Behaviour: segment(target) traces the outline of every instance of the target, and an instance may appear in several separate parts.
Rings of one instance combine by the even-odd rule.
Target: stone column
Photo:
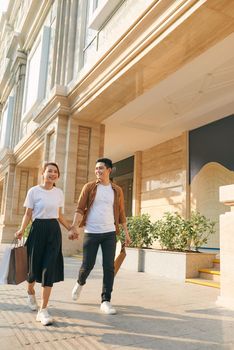
[[[72,116],[60,115],[58,117],[56,130],[55,157],[55,161],[59,164],[61,175],[58,187],[63,189],[65,197],[65,216],[68,220],[72,221],[80,191],[85,183],[95,178],[94,172],[95,166],[95,160],[99,157],[103,147],[103,125],[96,123],[89,123],[81,122]],[[81,249],[82,237],[80,237],[79,241],[69,241],[67,238],[67,233],[66,229],[63,229],[63,251],[65,255],[73,254]]]
[[[182,214],[184,218],[188,218],[190,215],[190,196],[189,175],[189,133],[185,131],[182,135],[183,148],[182,149],[182,200]]]
[[[58,3],[57,14],[57,21],[55,33],[55,48],[54,46],[55,58],[53,67],[52,78],[52,86],[56,85],[63,86],[67,83],[69,83],[73,76],[74,62],[74,54],[76,39],[77,12],[78,10],[78,1],[74,0],[68,1],[62,0]]]
[[[14,234],[14,233],[17,229],[17,224],[12,222],[11,218],[12,212],[12,204],[14,189],[15,168],[15,164],[10,164],[7,169],[5,175],[3,193],[3,200],[2,207],[1,220],[0,225],[1,243],[8,243],[12,241]]]
[[[141,191],[142,171],[142,153],[141,151],[137,151],[134,156],[134,170],[133,189],[133,200],[132,213],[135,217],[135,215],[140,215],[141,211]]]
[[[17,51],[17,56],[15,62],[15,72],[14,70],[15,78],[15,99],[14,114],[13,112],[14,117],[13,124],[12,122],[13,127],[11,139],[11,147],[14,148],[14,146],[18,143],[20,135],[19,136],[22,111],[23,101],[23,97],[25,80],[26,68],[26,56],[23,52],[19,51]]]
[[[234,224],[234,185],[229,185],[225,186],[220,186],[220,202],[231,207],[231,211],[224,214],[220,215],[220,273],[221,277],[220,284],[220,295],[217,300],[217,305],[233,310],[234,310],[234,251],[234,230],[233,232]]]

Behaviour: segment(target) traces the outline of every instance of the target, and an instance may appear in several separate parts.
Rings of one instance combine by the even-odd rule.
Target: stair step
[[[214,259],[213,262],[214,263],[220,264],[220,259]]]
[[[221,283],[212,281],[199,278],[193,278],[189,279],[186,279],[185,282],[188,283],[199,284],[197,285],[207,286],[215,288],[220,288],[220,284]]]
[[[215,282],[220,282],[220,271],[214,268],[203,268],[198,270],[199,272],[199,278],[207,280],[211,280]]]
[[[220,275],[220,271],[216,269],[212,268],[201,268],[203,269],[199,269],[198,271],[204,273],[215,275]]]

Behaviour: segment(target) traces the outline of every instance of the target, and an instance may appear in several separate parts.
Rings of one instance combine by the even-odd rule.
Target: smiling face
[[[46,183],[48,183],[55,184],[59,177],[59,171],[57,166],[50,164],[48,164],[44,169],[43,174],[42,172],[44,185]]]
[[[111,172],[111,168],[107,168],[105,164],[106,163],[101,162],[97,162],[95,168],[95,173],[97,180],[98,180],[102,183],[108,183],[109,181],[109,176]]]

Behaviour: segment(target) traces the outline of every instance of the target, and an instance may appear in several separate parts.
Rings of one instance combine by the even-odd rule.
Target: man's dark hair
[[[111,170],[113,166],[112,161],[111,159],[105,158],[100,158],[96,160],[96,163],[101,162],[105,164],[106,168],[111,168]]]

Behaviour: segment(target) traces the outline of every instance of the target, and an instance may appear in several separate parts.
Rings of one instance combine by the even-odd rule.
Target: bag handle
[[[122,243],[121,244],[121,252],[125,251],[125,245],[126,247],[125,242],[124,242]]]
[[[24,240],[23,236],[20,240],[16,237],[14,237],[11,244],[12,246],[17,247],[24,246]]]

